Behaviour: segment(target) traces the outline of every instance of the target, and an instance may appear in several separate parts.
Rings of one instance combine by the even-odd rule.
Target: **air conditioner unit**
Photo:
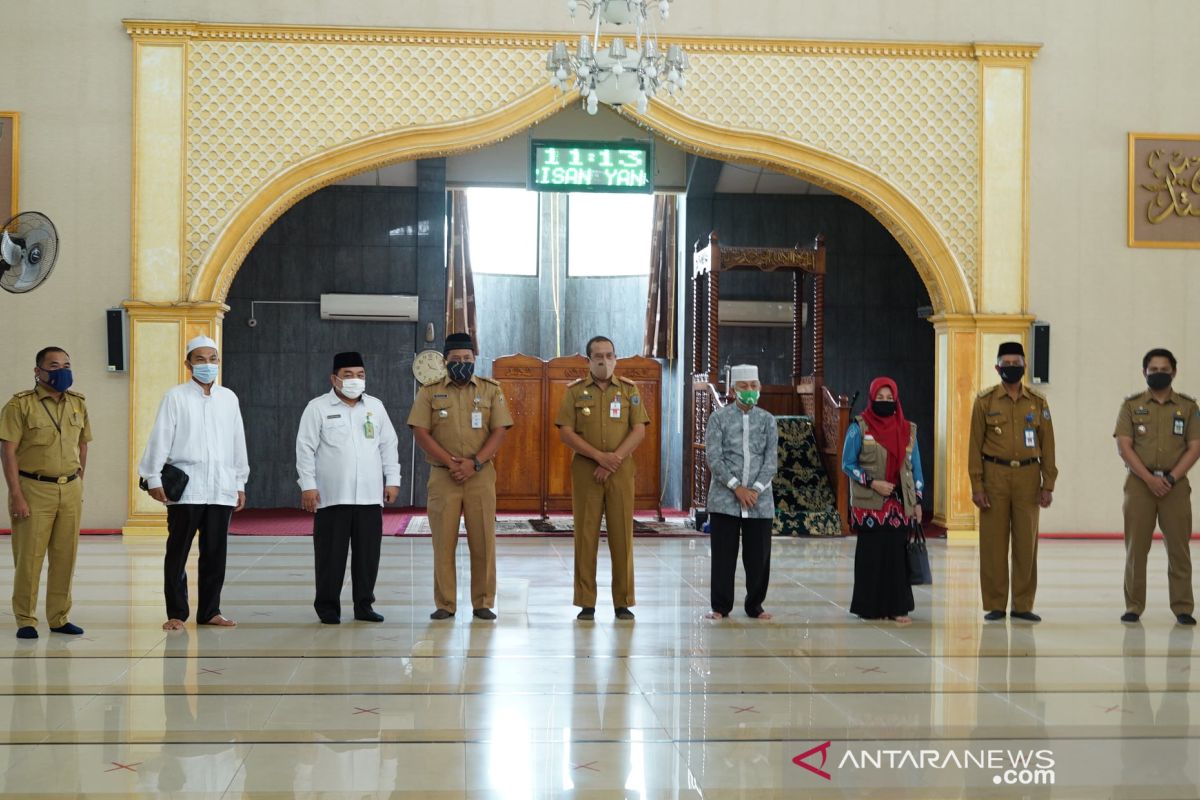
[[[418,297],[414,295],[352,294],[321,294],[320,299],[320,315],[323,320],[399,322],[416,322],[418,318]]]
[[[719,325],[766,327],[790,327],[793,323],[793,304],[785,302],[761,301],[731,301],[721,300],[718,307],[718,321]],[[802,317],[801,324],[807,324],[807,302],[801,308]]]

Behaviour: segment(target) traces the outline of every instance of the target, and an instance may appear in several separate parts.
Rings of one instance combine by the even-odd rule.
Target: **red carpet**
[[[234,514],[230,526],[230,534],[239,535],[270,536],[308,536],[312,535],[313,515],[298,509],[248,509]],[[384,509],[383,534],[387,536],[399,536],[406,529],[412,516],[412,511],[405,509]]]

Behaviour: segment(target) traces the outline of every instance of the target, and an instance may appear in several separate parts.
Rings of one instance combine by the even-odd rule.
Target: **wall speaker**
[[[1050,374],[1050,324],[1045,322],[1034,322],[1032,326],[1032,359],[1031,382],[1035,384],[1044,384],[1049,382]]]
[[[107,342],[108,360],[107,369],[111,372],[123,372],[127,370],[127,324],[125,310],[119,307],[106,309]]]

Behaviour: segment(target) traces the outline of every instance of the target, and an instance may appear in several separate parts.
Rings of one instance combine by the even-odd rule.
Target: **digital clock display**
[[[614,142],[573,141],[557,140],[532,140],[531,147],[529,189],[539,191],[576,192],[648,193],[653,192],[652,143],[629,140]]]

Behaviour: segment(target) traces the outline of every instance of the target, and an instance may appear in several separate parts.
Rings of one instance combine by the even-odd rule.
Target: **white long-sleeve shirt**
[[[190,478],[178,504],[189,504],[237,506],[237,492],[243,491],[249,476],[249,469],[243,423],[237,396],[230,390],[215,384],[207,396],[199,383],[191,380],[167,391],[160,405],[154,425],[138,468],[139,474],[151,488],[161,488],[161,470],[167,462],[184,471]]]
[[[319,490],[319,508],[340,505],[383,505],[384,486],[400,486],[398,438],[382,401],[364,393],[353,406],[347,404],[331,391],[310,401],[302,415],[296,441],[296,465],[301,491]]]

